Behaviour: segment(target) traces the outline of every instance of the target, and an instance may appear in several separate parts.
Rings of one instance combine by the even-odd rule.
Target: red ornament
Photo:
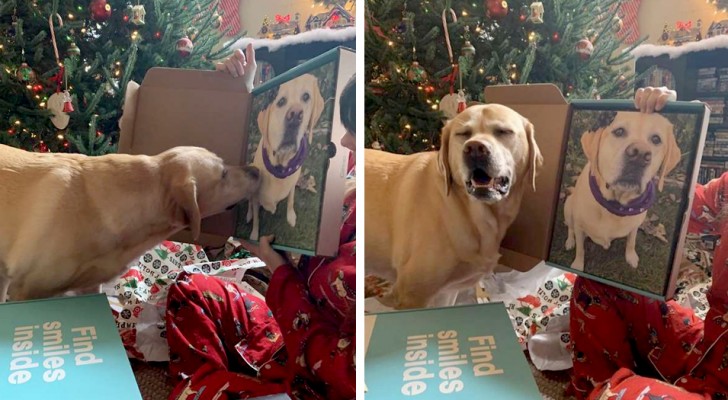
[[[49,150],[47,144],[46,144],[42,141],[40,141],[39,147],[39,151],[43,153],[47,153]]]
[[[156,31],[158,32],[155,32],[153,36],[154,36],[154,38],[158,40],[161,39],[162,35],[161,31]]]
[[[64,99],[63,112],[66,113],[70,113],[74,111],[74,108],[72,104],[72,100],[70,95],[68,91],[64,91]]]
[[[32,88],[34,92],[38,93],[42,91],[43,90],[43,86],[40,84],[34,84]]]
[[[192,52],[194,47],[192,41],[186,36],[177,41],[177,50],[180,56],[185,57],[189,56],[191,52]]]
[[[68,141],[64,141],[63,146],[64,148],[68,148],[69,147],[69,143]]]
[[[498,19],[504,18],[508,13],[508,5],[507,1],[503,0],[485,0],[485,7],[487,11],[487,16],[491,18]]]
[[[103,22],[107,20],[111,15],[112,10],[110,4],[108,4],[106,0],[92,0],[89,7],[90,13],[93,20],[97,22]]]
[[[558,32],[554,32],[552,35],[552,40],[554,43],[558,43],[560,39],[560,36]]]
[[[590,58],[594,50],[593,44],[587,39],[583,39],[576,43],[575,51],[582,60],[586,60]]]

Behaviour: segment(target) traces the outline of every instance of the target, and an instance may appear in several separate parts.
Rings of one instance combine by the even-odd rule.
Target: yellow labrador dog
[[[28,152],[0,145],[0,267],[0,301],[5,301],[9,286],[14,300],[49,297],[70,290],[89,290],[117,276],[137,257],[172,234],[189,226],[195,238],[199,236],[201,219],[221,212],[254,195],[259,185],[259,173],[256,167],[226,167],[220,158],[205,149],[193,147],[178,147],[154,156],[135,156],[118,154],[94,157],[72,154],[44,154]]]
[[[248,204],[247,222],[253,221],[250,239],[257,240],[259,236],[259,210],[261,206],[267,211],[274,214],[280,201],[287,198],[287,223],[294,228],[296,224],[296,214],[294,206],[296,184],[301,176],[301,168],[313,139],[313,130],[324,108],[324,100],[320,92],[317,78],[310,74],[304,74],[279,86],[275,100],[258,114],[257,121],[261,136],[254,158],[253,164],[261,171],[261,185],[258,195]]]
[[[565,201],[564,212],[568,233],[565,249],[570,250],[576,248],[575,257],[570,267],[579,270],[584,270],[584,242],[587,236],[607,250],[614,239],[626,237],[625,259],[630,266],[637,268],[639,261],[636,249],[637,232],[658,192],[663,190],[665,178],[680,162],[681,154],[674,135],[672,124],[662,115],[636,112],[619,112],[608,125],[583,134],[581,138],[582,149],[588,161],[578,178],[573,191]]]
[[[542,157],[535,140],[533,126],[528,120],[508,107],[492,104],[471,106],[447,123],[443,129],[440,151],[403,156],[370,149],[365,151],[365,262],[367,273],[379,276],[394,282],[390,291],[378,298],[384,305],[398,309],[453,305],[460,290],[471,287],[498,265],[500,243],[517,214],[524,190],[535,185],[535,176],[542,163]]]

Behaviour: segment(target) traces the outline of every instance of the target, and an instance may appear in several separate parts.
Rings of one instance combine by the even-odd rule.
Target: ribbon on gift
[[[692,21],[688,21],[684,22],[680,21],[677,21],[676,24],[676,28],[677,30],[690,31],[692,28]]]
[[[289,23],[290,21],[290,14],[284,16],[280,15],[277,14],[275,17],[277,23],[281,24],[284,23]]]

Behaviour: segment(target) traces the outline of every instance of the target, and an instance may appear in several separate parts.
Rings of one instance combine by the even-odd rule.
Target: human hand
[[[273,249],[270,244],[275,240],[274,235],[270,235],[261,237],[258,245],[245,241],[241,241],[241,246],[247,250],[255,256],[259,258],[264,262],[272,274],[279,266],[290,263],[288,256],[284,253],[279,252]]]
[[[239,49],[235,50],[233,54],[225,61],[216,64],[216,69],[219,71],[227,72],[235,78],[242,77],[245,79],[245,85],[250,93],[253,89],[254,80],[257,67],[254,48],[251,42],[246,46],[245,53]]]
[[[634,100],[636,108],[645,113],[650,113],[661,110],[668,101],[676,101],[677,95],[676,91],[668,89],[667,87],[661,87],[657,88],[651,87],[637,89]]]

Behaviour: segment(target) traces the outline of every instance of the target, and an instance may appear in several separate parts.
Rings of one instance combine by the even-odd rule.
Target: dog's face
[[[471,106],[446,124],[443,130],[440,153],[438,157],[440,169],[444,175],[447,194],[452,183],[464,189],[473,198],[490,204],[495,203],[508,196],[514,186],[528,182],[526,177],[530,174],[530,183],[535,186],[536,170],[542,165],[542,157],[535,141],[533,126],[528,120],[508,107],[496,104]]]
[[[257,191],[260,185],[260,178],[258,169],[251,166],[226,166],[220,157],[203,148],[195,147],[176,147],[159,155],[163,179],[168,190],[169,210],[174,220],[184,225],[189,225],[195,239],[199,237],[201,219],[224,211],[231,208],[241,201],[252,197]]]
[[[268,107],[258,114],[257,122],[262,135],[261,143],[265,144],[269,159],[275,165],[284,165],[296,155],[304,135],[308,134],[309,144],[312,140],[313,130],[323,110],[324,101],[319,89],[318,80],[314,75],[304,74],[279,86],[276,96]]]
[[[592,171],[603,190],[609,190],[617,201],[626,203],[642,194],[651,180],[659,175],[658,190],[662,191],[665,176],[679,164],[681,153],[674,136],[672,124],[664,117],[658,114],[648,114],[636,112],[619,112],[607,126],[584,134],[581,141],[584,152],[592,166]]]

